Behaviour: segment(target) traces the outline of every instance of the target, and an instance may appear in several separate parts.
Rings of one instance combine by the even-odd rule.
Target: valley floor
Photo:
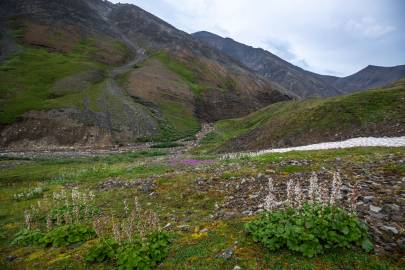
[[[124,201],[132,201],[136,196],[144,208],[159,213],[160,225],[172,233],[172,243],[169,256],[157,269],[239,269],[285,269],[404,269],[405,263],[403,258],[404,238],[404,207],[405,147],[373,147],[282,153],[270,153],[254,157],[246,157],[238,159],[224,159],[216,155],[195,156],[186,152],[195,142],[177,149],[147,149],[123,153],[83,156],[46,155],[39,157],[28,156],[12,157],[4,155],[0,158],[0,237],[1,269],[115,269],[113,264],[99,264],[87,265],[84,261],[85,254],[94,243],[94,239],[80,245],[56,248],[22,247],[9,245],[14,235],[24,224],[24,210],[33,206],[41,211],[40,205],[46,205],[56,191],[76,189],[83,191],[92,191],[95,195],[95,203],[102,213],[112,212],[123,215],[125,211]],[[308,179],[313,171],[318,173],[320,181],[330,181],[332,171],[341,171],[345,189],[350,189],[355,181],[361,185],[361,196],[358,202],[358,212],[361,219],[368,223],[375,245],[375,253],[367,254],[357,251],[335,251],[311,259],[286,251],[271,253],[253,241],[245,232],[243,225],[257,216],[267,192],[267,176],[274,178],[276,187],[282,190],[288,179]],[[43,191],[37,197],[18,199],[19,194],[25,194],[36,187]]]

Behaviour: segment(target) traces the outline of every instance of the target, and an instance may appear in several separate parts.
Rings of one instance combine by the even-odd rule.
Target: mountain
[[[262,75],[283,86],[288,90],[302,98],[314,96],[319,96],[323,97],[339,95],[352,92],[386,85],[405,77],[405,65],[393,67],[384,67],[370,66],[350,76],[341,78],[332,76],[322,75],[307,71],[294,65],[263,49],[251,47],[228,38],[224,38],[208,32],[195,32],[193,36],[220,50],[236,60]]]
[[[338,141],[350,138],[366,136],[380,137],[387,136],[393,137],[405,135],[405,78],[393,84],[382,88],[353,93],[341,96],[318,99],[310,99],[276,103],[242,118],[220,121],[216,123],[214,131],[206,136],[199,151],[208,151],[233,152],[306,145],[328,141]]]
[[[340,78],[332,82],[332,85],[346,93],[349,93],[355,90],[365,90],[365,89],[381,87],[405,77],[405,65],[401,65],[393,67],[386,67],[374,66],[370,65],[365,68],[354,74],[346,77]]]
[[[3,0],[0,4],[0,78],[0,146],[19,148],[59,146],[84,146],[101,147],[118,144],[127,144],[148,140],[177,140],[194,134],[203,122],[243,116],[272,103],[292,99],[284,88],[244,66],[219,50],[205,44],[136,6],[127,4],[115,4],[101,0]]]

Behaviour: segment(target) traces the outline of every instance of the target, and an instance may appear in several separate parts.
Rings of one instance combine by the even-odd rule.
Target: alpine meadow
[[[120,0],[0,0],[0,269],[118,269],[285,270],[396,270],[405,269],[405,68],[403,13],[405,6],[401,0],[354,1],[200,0]]]

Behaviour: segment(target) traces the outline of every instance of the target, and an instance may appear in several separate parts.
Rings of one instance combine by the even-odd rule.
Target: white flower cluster
[[[89,191],[89,192],[85,191],[81,192],[77,187],[73,188],[70,192],[63,189],[62,188],[60,192],[53,192],[53,199],[56,201],[65,201],[66,206],[67,205],[71,204],[74,205],[85,204],[91,201],[94,201],[95,197],[95,195],[93,191]]]
[[[26,227],[30,229],[35,226],[34,221],[38,220],[38,216],[42,215],[43,212],[47,212],[46,226],[48,230],[51,230],[54,225],[59,226],[63,224],[63,223],[68,224],[78,223],[95,215],[96,210],[94,206],[95,194],[93,191],[80,191],[77,187],[70,190],[62,189],[58,192],[53,192],[51,197],[41,201],[37,201],[36,205],[31,205],[29,209],[25,210],[24,217]],[[54,209],[66,209],[55,214]],[[35,190],[40,191],[40,187]]]
[[[288,207],[301,208],[305,203],[310,204],[337,205],[342,198],[342,180],[339,172],[334,172],[332,182],[330,191],[326,184],[319,185],[318,175],[314,171],[309,180],[309,185],[307,194],[305,194],[301,186],[301,182],[298,180],[288,180],[286,187],[286,199],[283,201],[278,201],[275,194],[275,189],[273,183],[273,179],[269,177],[268,188],[268,193],[264,201],[264,210],[270,211],[284,207],[284,208]],[[355,211],[356,209],[356,204],[359,191],[357,185],[352,190],[352,191],[349,195],[350,210]]]
[[[18,201],[23,200],[28,200],[42,196],[42,195],[45,190],[41,187],[37,187],[33,189],[26,192],[17,193],[13,195],[13,199]]]
[[[135,235],[139,235],[141,238],[145,237],[148,233],[156,230],[160,230],[159,223],[159,219],[157,213],[150,210],[142,210],[137,197],[135,197],[132,209],[131,210],[128,203],[125,199],[124,202],[125,219],[119,220],[112,215],[112,213],[110,217],[106,216],[97,216],[93,221],[93,226],[98,236],[103,238],[112,235],[114,239],[118,242],[127,241],[133,241]]]

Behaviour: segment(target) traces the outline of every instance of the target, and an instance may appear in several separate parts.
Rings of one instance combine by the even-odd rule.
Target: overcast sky
[[[180,29],[189,33],[203,30],[215,33],[255,47],[261,47],[300,67],[319,73],[342,76],[350,75],[370,64],[374,65],[389,66],[405,64],[405,1],[400,0],[251,0],[113,0],[112,2],[132,3],[152,13]]]

